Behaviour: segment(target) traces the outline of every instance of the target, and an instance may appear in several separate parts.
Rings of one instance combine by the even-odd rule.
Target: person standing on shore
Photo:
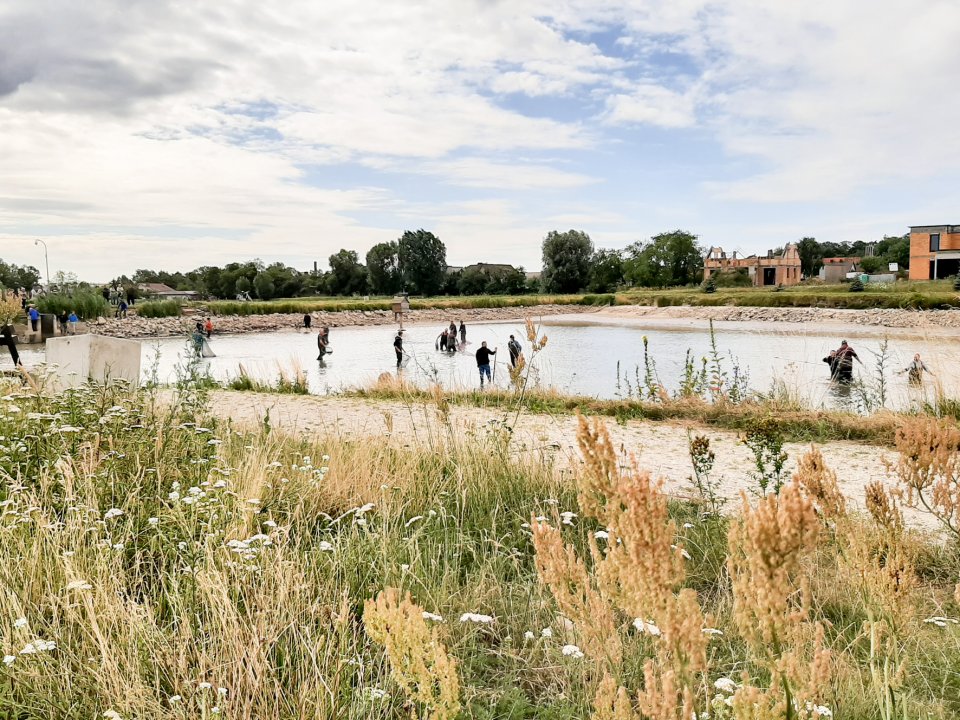
[[[30,305],[28,312],[28,316],[31,324],[31,328],[33,332],[37,332],[39,329],[39,324],[40,316],[39,312],[35,306]]]
[[[482,390],[484,386],[484,377],[488,381],[492,383],[492,379],[490,363],[490,356],[496,354],[497,349],[489,350],[486,341],[482,341],[481,346],[476,353],[476,359],[480,377],[480,386]]]
[[[67,333],[68,321],[68,317],[67,313],[64,309],[58,316],[58,320],[59,328],[61,336],[66,335]]]
[[[71,311],[68,317],[68,321],[70,328],[70,334],[76,335],[77,331],[78,323],[79,319],[75,311]]]
[[[303,324],[305,329],[310,330],[312,322],[312,316],[309,314],[305,314],[303,318]]]
[[[404,353],[403,346],[403,329],[399,329],[396,335],[393,344],[396,356],[396,365],[397,369],[400,369]]]
[[[206,336],[208,339],[211,337],[214,327],[212,321],[212,319],[208,317],[205,323],[204,329],[205,329]]]

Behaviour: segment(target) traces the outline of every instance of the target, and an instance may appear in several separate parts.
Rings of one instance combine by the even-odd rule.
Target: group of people
[[[71,311],[68,315],[67,311],[62,311],[58,316],[58,322],[61,335],[72,334],[76,334],[79,319],[75,311]]]
[[[842,340],[839,349],[831,351],[823,360],[830,368],[832,380],[839,383],[848,384],[853,381],[853,360],[863,364],[854,349],[848,344],[846,340]],[[923,373],[933,374],[923,362],[919,353],[915,353],[913,360],[899,372],[907,373],[909,382],[916,385],[921,384],[923,380]]]
[[[211,318],[207,317],[205,321],[197,320],[195,324],[195,328],[192,334],[192,340],[196,354],[203,357],[213,357],[215,356],[207,341],[212,335],[214,328]]]
[[[466,336],[466,326],[461,319],[459,326],[459,330],[455,322],[451,319],[449,327],[445,328],[437,338],[435,342],[435,349],[447,352],[454,352],[465,349],[467,343]]]

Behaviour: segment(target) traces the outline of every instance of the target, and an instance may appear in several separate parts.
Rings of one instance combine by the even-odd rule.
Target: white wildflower
[[[605,530],[599,530],[594,533],[594,538],[600,540],[609,540],[609,533]]]
[[[181,695],[177,694],[176,694],[169,697],[167,701],[171,704],[179,703],[182,699]]]
[[[532,631],[526,631],[524,634],[524,638],[527,640],[532,640],[536,637]]]
[[[721,630],[714,628],[707,627],[702,629],[702,633],[708,635],[721,636],[725,633]]]
[[[320,541],[318,545],[318,550],[325,552],[330,552],[334,550],[334,546],[330,542],[326,541]]]
[[[19,629],[27,627],[28,623],[27,619],[25,617],[21,617],[14,620],[13,625],[14,629]]]
[[[737,683],[731,679],[726,677],[721,677],[714,682],[714,686],[716,689],[729,694],[735,693],[738,687]]]
[[[564,645],[561,651],[564,656],[571,657],[577,659],[583,658],[584,654],[577,645]]]
[[[159,518],[155,517],[150,517],[149,519],[148,517],[148,522],[151,526],[155,526],[159,524]]]
[[[3,659],[3,663],[8,666],[14,663],[16,659],[16,656],[12,655],[4,655]]]
[[[423,519],[423,515],[418,515],[411,518],[405,523],[405,527],[408,528],[413,524],[418,521]]]
[[[122,716],[114,710],[110,709],[103,713],[103,718],[106,718],[108,720],[122,720]]]
[[[211,689],[212,689],[212,684],[209,682],[202,682],[198,684],[198,689],[202,690]]]
[[[494,622],[494,618],[492,616],[476,613],[463,613],[460,617],[460,622],[465,623],[470,622],[480,624],[489,624]]]
[[[645,621],[639,617],[633,620],[633,626],[642,633],[646,633],[654,637],[659,637],[661,634],[659,627],[650,620]]]
[[[565,511],[560,514],[562,524],[567,525],[573,525],[573,519],[577,517],[577,514],[571,511]]]
[[[547,638],[551,638],[553,635],[552,629],[550,627],[546,627],[542,629],[540,633],[542,637]]]
[[[422,614],[423,619],[432,621],[437,622],[443,622],[443,618],[440,615],[426,611],[423,611]]]

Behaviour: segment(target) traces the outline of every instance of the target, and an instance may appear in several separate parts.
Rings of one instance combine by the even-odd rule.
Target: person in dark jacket
[[[396,335],[393,344],[396,356],[396,367],[400,369],[404,353],[403,344],[403,329],[399,329]]]
[[[515,339],[514,335],[509,335],[508,349],[511,366],[515,368],[522,353],[522,348],[519,342]]]
[[[480,348],[476,352],[476,359],[480,377],[480,382],[481,390],[484,386],[484,378],[492,382],[490,362],[490,356],[496,354],[496,349],[490,350],[487,346],[487,342],[483,341]]]
[[[837,350],[831,350],[827,357],[823,357],[823,362],[828,364],[831,376],[831,380],[837,380]]]
[[[461,346],[466,346],[466,327],[463,321],[461,320],[459,325],[459,329],[460,341]]]

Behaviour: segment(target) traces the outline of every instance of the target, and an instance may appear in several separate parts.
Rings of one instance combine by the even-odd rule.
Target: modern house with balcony
[[[960,273],[960,225],[946,225],[910,226],[910,259],[909,280],[926,280],[946,278]]]

